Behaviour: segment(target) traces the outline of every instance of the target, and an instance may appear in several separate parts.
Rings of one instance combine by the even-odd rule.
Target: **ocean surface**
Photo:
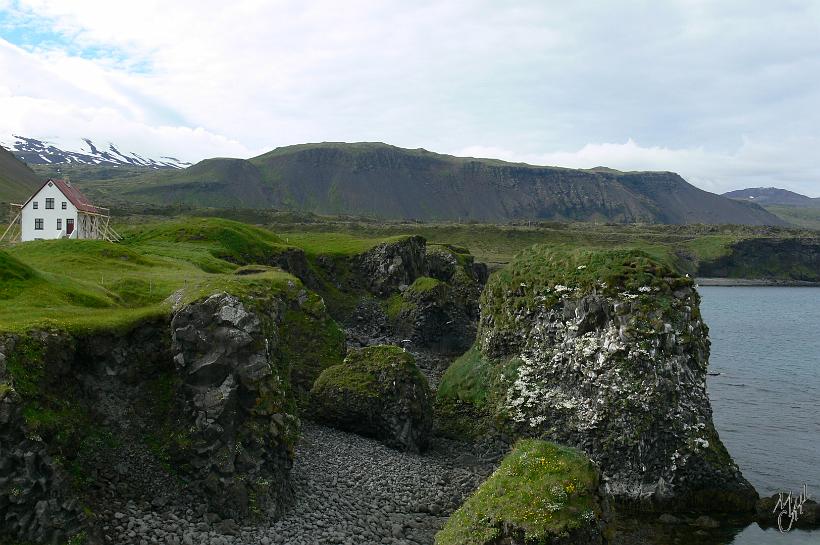
[[[720,374],[708,377],[707,383],[714,414],[714,422],[722,440],[744,474],[762,496],[791,491],[797,494],[805,483],[812,499],[820,499],[820,288],[790,287],[719,287],[705,286],[700,288],[702,314],[710,329],[711,353],[709,372]],[[723,543],[738,545],[778,544],[787,545],[820,544],[820,532],[793,531],[783,535],[775,529],[763,530],[754,523]]]

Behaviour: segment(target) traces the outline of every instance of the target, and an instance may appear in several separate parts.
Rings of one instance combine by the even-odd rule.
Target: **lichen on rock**
[[[514,363],[508,379],[494,382],[491,409],[505,430],[519,436],[544,437],[585,450],[602,468],[605,491],[622,505],[644,510],[751,511],[757,496],[723,446],[714,427],[705,382],[709,351],[708,330],[699,313],[699,297],[690,280],[639,251],[568,251],[536,247],[520,255],[506,270],[492,277],[482,297],[482,311],[476,346],[482,355],[499,366]],[[442,391],[459,393],[456,372],[442,381]]]
[[[393,346],[371,346],[361,349],[350,351],[343,364],[328,368],[319,376],[311,392],[311,414],[317,420],[345,430],[376,438],[393,447],[418,453],[427,447],[432,426],[431,394],[426,379],[417,368],[411,355],[400,348]]]

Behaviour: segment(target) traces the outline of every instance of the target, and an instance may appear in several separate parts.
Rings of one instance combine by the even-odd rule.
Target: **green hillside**
[[[800,227],[811,229],[820,230],[820,207],[791,206],[789,205],[765,205],[766,210],[776,215],[791,224]]]
[[[7,212],[5,205],[10,202],[19,202],[28,198],[39,185],[40,181],[37,175],[22,162],[15,158],[15,156],[0,146],[0,208],[0,220],[4,219]]]
[[[379,143],[321,143],[283,147],[251,159],[208,159],[182,171],[161,171],[148,175],[102,180],[74,180],[92,197],[111,205],[172,204],[226,208],[272,208],[320,214],[348,214],[390,219],[457,220],[492,222],[526,219],[631,223],[635,222],[681,224],[690,223],[785,224],[782,220],[754,204],[735,201],[700,190],[671,172],[623,172],[602,168],[583,170],[526,165],[490,159],[461,158],[419,150],[410,150]]]

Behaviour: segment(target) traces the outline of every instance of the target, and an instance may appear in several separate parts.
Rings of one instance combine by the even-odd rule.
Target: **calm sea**
[[[711,344],[710,372],[721,374],[707,377],[708,389],[714,413],[714,422],[724,443],[749,481],[754,485],[762,496],[789,490],[797,492],[805,483],[813,500],[820,497],[820,288],[776,287],[700,287],[699,291],[702,297],[701,310],[710,331]],[[820,532],[791,532],[783,536],[776,530],[762,531],[756,524],[748,527],[730,541],[734,545],[780,544],[785,545],[820,544]]]

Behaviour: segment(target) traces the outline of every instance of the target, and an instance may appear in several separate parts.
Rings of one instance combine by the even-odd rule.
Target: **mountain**
[[[172,157],[147,158],[132,152],[122,152],[112,142],[104,146],[99,146],[90,139],[84,138],[77,142],[77,150],[67,149],[72,146],[59,147],[54,143],[34,138],[12,135],[0,142],[0,145],[8,149],[19,159],[31,165],[40,164],[55,164],[125,166],[134,166],[161,169],[171,168],[176,169],[184,168],[192,164]]]
[[[757,203],[762,206],[775,205],[820,208],[820,198],[813,198],[787,190],[773,187],[765,188],[749,188],[727,192],[722,196],[733,199]]]
[[[604,168],[585,170],[539,166],[488,159],[463,158],[433,153],[422,149],[404,149],[380,143],[321,143],[282,147],[249,160],[220,158],[206,160],[184,170],[166,171],[128,179],[84,184],[94,195],[110,200],[163,204],[177,203],[213,207],[279,208],[324,214],[368,215],[391,219],[502,221],[517,219],[666,223],[691,223],[786,224],[782,220],[754,204],[735,201],[696,188],[672,172],[622,172]]]
[[[19,202],[28,198],[39,186],[41,181],[38,177],[27,165],[20,161],[11,153],[0,146],[0,203],[5,204],[11,202]],[[0,210],[0,216],[5,217],[6,210]]]

